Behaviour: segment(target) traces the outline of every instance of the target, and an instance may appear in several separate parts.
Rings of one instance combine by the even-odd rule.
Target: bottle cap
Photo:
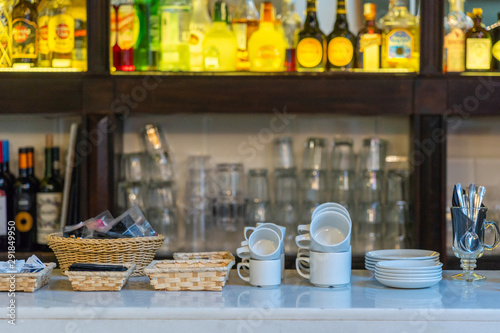
[[[263,22],[267,22],[274,23],[274,11],[273,4],[270,2],[264,2],[261,6],[261,21]]]
[[[364,6],[364,16],[366,20],[371,20],[375,18],[376,16],[376,4],[370,3],[365,3]]]
[[[476,17],[480,17],[482,16],[483,12],[482,8],[474,8],[473,11],[473,16]]]

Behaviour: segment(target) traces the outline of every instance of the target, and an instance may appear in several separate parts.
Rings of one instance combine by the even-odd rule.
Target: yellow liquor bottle
[[[212,28],[207,33],[203,41],[203,63],[205,71],[236,71],[236,65],[237,43],[236,38],[233,32],[229,30],[226,22],[227,16],[226,3],[219,1],[214,4],[214,20]]]
[[[253,0],[246,0],[242,6],[238,6],[231,22],[231,26],[234,33],[235,33],[238,45],[236,69],[239,71],[248,71],[250,68],[248,49],[248,42],[254,32],[258,30],[260,16]]]
[[[345,70],[352,69],[355,65],[355,50],[356,38],[349,30],[347,19],[345,0],[337,0],[337,13],[333,31],[327,36],[327,46],[328,44],[327,52],[328,66],[330,70]]]
[[[251,35],[248,45],[250,65],[250,70],[260,72],[279,72],[284,71],[285,52],[286,48],[284,34],[276,29],[275,28],[274,9],[271,2],[264,2],[261,7],[261,19],[259,29]]]
[[[75,20],[70,14],[72,4],[70,0],[56,0],[53,13],[49,20],[48,30],[49,50],[52,51],[52,67],[72,67],[72,54],[75,43]]]
[[[410,14],[406,4],[406,0],[390,0],[389,11],[381,20],[381,26],[383,33],[382,58],[382,68],[389,68],[406,69],[410,71],[418,71],[420,59],[420,40],[419,25],[416,17]]]
[[[296,69],[300,72],[321,72],[325,71],[327,58],[326,53],[326,37],[319,27],[319,24],[316,13],[316,0],[307,0],[307,11],[303,29],[298,34],[296,52]]]
[[[73,0],[73,5],[71,9],[71,16],[73,16],[75,24],[74,37],[74,46],[72,54],[72,66],[83,71],[87,71],[87,17],[86,0]]]
[[[491,52],[492,44],[490,34],[482,25],[482,14],[483,12],[481,8],[473,8],[473,18],[474,26],[466,32],[465,53],[465,66],[467,71],[490,71],[492,53]]]
[[[473,25],[472,19],[464,13],[464,0],[449,0],[450,4],[450,13],[445,18],[444,25],[445,31],[443,55],[443,72],[463,72],[465,69],[465,34]]]
[[[39,30],[38,41],[39,41],[38,46],[39,51],[38,54],[38,67],[51,67],[52,63],[52,53],[49,49],[48,32],[49,20],[52,15],[53,2],[48,0],[42,0],[38,6],[38,18],[37,22]]]
[[[12,27],[12,23],[11,14],[9,10],[9,6],[8,2],[4,0],[0,0],[0,67],[11,67],[12,65],[11,52],[12,54],[12,39],[11,35]]]
[[[382,34],[381,30],[377,28],[375,21],[376,13],[376,5],[372,3],[364,3],[364,10],[365,26],[360,31],[356,40],[356,53],[357,67],[366,70],[378,70],[381,65],[381,56]]]

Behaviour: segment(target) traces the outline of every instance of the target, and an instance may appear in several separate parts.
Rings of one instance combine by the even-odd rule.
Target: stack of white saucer
[[[365,256],[365,267],[370,270],[375,272],[375,279],[382,284],[390,287],[411,289],[418,288],[424,288],[432,286],[438,283],[442,278],[442,263],[439,262],[439,253],[432,251],[407,249],[409,250],[384,250],[368,252]]]

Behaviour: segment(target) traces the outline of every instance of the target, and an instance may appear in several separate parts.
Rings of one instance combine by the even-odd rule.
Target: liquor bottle
[[[160,56],[159,69],[163,71],[190,71],[189,39],[189,28],[191,12],[191,8],[189,0],[160,0],[160,9],[161,52]]]
[[[284,32],[286,44],[286,48],[285,67],[286,71],[291,72],[296,71],[296,46],[297,42],[298,34],[301,29],[301,23],[300,18],[295,11],[295,4],[294,0],[285,0],[282,14],[278,15],[278,19],[281,23],[282,28]]]
[[[36,5],[28,0],[20,0],[14,7],[12,13],[12,59],[14,68],[30,68],[37,65],[38,51],[38,37],[37,14]]]
[[[152,0],[134,0],[135,12],[135,22],[139,22],[139,26],[134,26],[134,28],[137,32],[137,38],[134,47],[134,65],[136,70],[145,71],[150,70],[154,65],[153,57],[155,56],[151,49],[150,18],[154,16],[151,10]]]
[[[190,59],[190,71],[200,71],[204,69],[203,46],[203,41],[212,24],[207,8],[207,0],[193,0],[193,12],[190,23],[190,37],[189,41]],[[225,16],[227,17],[227,12]]]
[[[36,186],[36,190],[38,190],[40,183],[40,182],[37,177],[36,179],[35,170],[35,163],[34,148],[32,147],[26,147],[27,161],[27,170],[28,176],[33,182]]]
[[[234,33],[228,29],[227,20],[227,12],[226,3],[217,0],[214,5],[214,21],[212,26],[205,36],[203,43],[203,63],[205,71],[236,71],[236,64],[237,42]]]
[[[29,252],[34,250],[36,246],[36,230],[37,226],[35,221],[36,215],[36,185],[29,176],[27,167],[28,159],[26,148],[19,148],[19,176],[14,185],[14,218],[16,230],[16,251],[23,252]]]
[[[246,71],[250,70],[250,65],[248,49],[248,43],[253,33],[258,30],[260,18],[260,16],[253,0],[245,0],[242,6],[238,6],[238,10],[235,14],[233,19],[231,22],[232,29],[235,34],[237,39],[238,47],[236,67],[237,71]]]
[[[408,12],[406,0],[390,0],[389,8],[389,12],[381,19],[380,24],[383,32],[382,59],[382,68],[390,68],[407,69],[410,71],[419,71],[420,47],[419,25],[416,18]]]
[[[274,9],[271,2],[264,2],[261,6],[261,19],[258,30],[251,35],[248,45],[250,65],[250,71],[269,72],[278,72],[284,70],[285,50],[284,35],[275,29],[275,24]]]
[[[465,34],[473,25],[472,19],[464,13],[464,0],[449,0],[450,4],[450,13],[445,17],[444,24],[445,30],[443,60],[443,72],[461,72],[465,71]]]
[[[118,71],[135,71],[134,62],[134,16],[135,18],[133,0],[112,0],[111,3],[112,7],[111,22],[115,27],[111,29],[111,37],[113,60],[113,66]]]
[[[360,31],[356,40],[356,58],[357,68],[368,70],[378,70],[381,66],[381,55],[382,35],[382,31],[378,29],[375,21],[376,13],[376,5],[372,3],[364,3],[364,10],[365,26]]]
[[[11,14],[9,8],[9,4],[7,0],[0,0],[0,67],[11,67],[12,65],[11,52],[12,54],[12,36],[11,38],[12,25]]]
[[[13,210],[14,206],[14,180],[8,169],[9,157],[8,141],[0,141],[0,251],[7,251],[8,238],[7,235],[8,222],[14,220]]]
[[[488,29],[490,33],[492,40],[492,60],[491,69],[494,71],[500,71],[500,12],[496,15],[498,15],[498,22],[489,27]]]
[[[74,47],[72,53],[72,67],[85,71],[87,70],[87,13],[86,0],[72,0],[71,15],[74,20]]]
[[[52,67],[61,68],[67,68],[72,66],[72,61],[73,51],[75,43],[74,39],[75,25],[75,21],[71,15],[71,0],[55,0],[54,3],[53,14],[49,20],[48,33],[49,49],[52,53]]]
[[[482,21],[482,8],[473,8],[473,16],[474,26],[466,32],[465,53],[465,63],[466,71],[489,71],[491,64],[491,40],[489,32],[481,25]]]
[[[51,67],[52,61],[52,53],[49,48],[48,34],[49,28],[49,20],[52,15],[53,6],[53,2],[49,0],[42,0],[39,4],[37,8],[38,12],[38,18],[37,22],[39,31],[38,38],[38,67]]]
[[[319,72],[323,72],[326,67],[326,37],[319,27],[319,24],[316,13],[316,0],[307,0],[307,11],[305,20],[303,30],[298,33],[296,53],[296,69],[300,72],[308,71]]]
[[[52,233],[58,232],[60,227],[61,212],[62,194],[63,186],[57,179],[54,173],[53,164],[53,135],[46,135],[45,162],[45,175],[42,181],[41,181],[39,190],[36,196],[37,208],[37,241],[40,250],[49,250],[47,245],[46,236]]]
[[[354,50],[356,41],[356,38],[349,30],[346,11],[345,0],[337,0],[337,13],[333,31],[327,37],[328,66],[330,70],[338,70],[336,69],[344,70],[353,68],[355,65],[355,54]]]
[[[62,178],[61,171],[60,152],[60,148],[58,147],[53,147],[52,150],[53,150],[52,154],[53,162],[53,172],[54,176],[61,185],[65,184],[64,183],[63,176]]]

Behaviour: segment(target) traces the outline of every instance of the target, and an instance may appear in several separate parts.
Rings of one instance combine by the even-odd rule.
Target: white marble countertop
[[[281,286],[269,289],[252,287],[240,280],[234,270],[222,292],[188,292],[154,291],[150,285],[147,277],[132,277],[121,292],[74,292],[69,281],[56,270],[47,286],[33,293],[16,292],[16,326],[9,325],[7,319],[0,321],[0,332],[109,332],[114,329],[124,332],[189,332],[195,330],[206,332],[285,332],[289,333],[296,332],[385,332],[453,332],[468,330],[500,330],[500,271],[481,271],[487,278],[487,282],[470,284],[449,280],[456,272],[444,271],[442,281],[434,287],[414,290],[392,289],[379,284],[367,270],[353,270],[351,286],[340,289],[326,289],[314,287],[292,270],[287,270],[285,280]],[[7,318],[9,299],[8,293],[0,293],[0,307],[4,313],[2,317]]]

